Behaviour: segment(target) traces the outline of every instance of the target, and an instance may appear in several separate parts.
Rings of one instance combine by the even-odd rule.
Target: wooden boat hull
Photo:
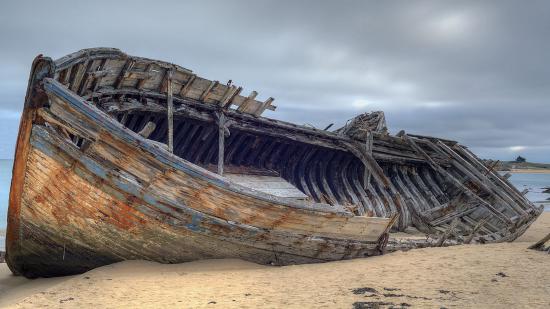
[[[320,206],[309,207],[278,199],[239,187],[210,172],[195,166],[159,148],[112,120],[55,81],[38,75],[37,70],[50,71],[51,60],[37,59],[31,78],[29,96],[34,98],[33,105],[27,100],[18,141],[10,202],[7,242],[7,261],[12,272],[30,277],[73,274],[113,262],[130,259],[143,259],[167,263],[175,263],[208,258],[238,258],[261,263],[282,264],[319,262],[380,254],[382,245],[381,240],[392,224],[390,218],[371,218],[356,216]],[[62,134],[64,128],[86,139],[82,144],[74,144]]]
[[[80,51],[57,60],[39,57],[33,62],[17,143],[10,196],[6,245],[8,265],[14,273],[32,277],[78,273],[97,266],[128,259],[145,259],[169,264],[207,258],[240,258],[254,262],[280,265],[329,261],[375,255],[387,250],[476,242],[480,243],[510,241],[522,234],[541,212],[502,176],[484,164],[464,146],[449,140],[401,133],[394,136],[388,134],[382,112],[360,115],[343,128],[330,132],[261,117],[263,110],[274,109],[272,98],[259,102],[254,91],[248,96],[239,95],[242,88],[201,78],[189,70],[169,63],[126,55],[119,50],[101,48]],[[276,196],[275,190],[252,189],[231,180],[249,177],[245,172],[272,173],[306,199]],[[403,231],[413,226],[438,241],[404,241],[388,237],[389,229]],[[224,177],[224,169],[237,171],[239,177]]]

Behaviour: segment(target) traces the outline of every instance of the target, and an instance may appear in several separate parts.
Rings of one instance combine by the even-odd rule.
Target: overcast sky
[[[55,59],[83,48],[104,46],[118,48],[129,54],[165,60],[184,66],[207,78],[223,81],[231,79],[246,91],[258,90],[260,100],[273,95],[278,109],[265,115],[275,118],[322,127],[334,122],[336,128],[356,114],[376,110],[384,110],[391,134],[403,129],[410,133],[433,135],[458,140],[482,157],[510,160],[521,154],[531,161],[550,162],[550,1],[257,1],[104,1],[18,1],[0,2],[0,158],[12,158],[31,61],[39,53]]]

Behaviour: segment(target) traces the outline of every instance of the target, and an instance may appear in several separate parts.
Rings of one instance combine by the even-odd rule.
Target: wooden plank
[[[219,83],[219,81],[211,81],[210,85],[207,88],[201,95],[199,99],[199,101],[205,102],[208,98],[212,91]]]
[[[258,93],[256,91],[252,91],[249,95],[244,101],[237,109],[237,111],[241,112],[245,112],[248,113],[249,111],[249,106],[255,103],[255,101],[254,100]]]
[[[133,59],[127,59],[115,81],[114,86],[115,89],[120,89],[122,86],[123,82],[126,77],[126,72],[129,70],[131,70],[135,63],[135,60]]]
[[[183,97],[187,96],[186,95],[192,87],[193,83],[197,76],[194,74],[192,75],[191,75],[185,84],[180,91],[179,96],[183,98]]]
[[[250,188],[256,190],[266,193],[281,197],[291,198],[298,199],[307,199],[308,196],[303,193],[294,186],[282,178],[281,177],[271,176],[243,175],[244,174],[227,174],[224,176],[239,184]]]
[[[258,117],[271,105],[274,100],[274,98],[272,97],[270,97],[262,104],[258,106],[258,108],[254,111],[253,115],[257,117]]]
[[[236,87],[238,88],[234,88],[232,92],[222,101],[220,102],[221,106],[223,103],[223,108],[227,110],[228,109],[230,108],[233,103],[233,100],[239,95],[243,88],[241,87]]]

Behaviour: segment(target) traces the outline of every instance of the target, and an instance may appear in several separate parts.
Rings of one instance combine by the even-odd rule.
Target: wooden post
[[[167,109],[168,131],[168,148],[169,152],[173,153],[173,146],[174,148],[173,141],[173,105],[173,91],[172,84],[173,70],[174,69],[170,68],[167,73],[168,73],[167,78]]]
[[[217,165],[218,173],[219,175],[223,175],[224,161],[224,151],[225,129],[225,114],[222,112],[220,112],[218,118],[218,133],[219,137],[218,150],[218,167]]]

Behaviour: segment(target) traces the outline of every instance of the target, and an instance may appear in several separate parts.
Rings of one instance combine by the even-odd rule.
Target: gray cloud
[[[249,91],[258,90],[261,98],[274,96],[279,109],[267,116],[323,127],[332,122],[341,125],[355,114],[371,110],[384,110],[393,133],[403,128],[407,131],[457,139],[484,157],[510,159],[521,153],[531,160],[550,162],[550,101],[550,69],[546,59],[550,45],[550,19],[546,17],[550,4],[545,1],[414,1],[221,1],[164,1],[155,5],[151,1],[84,2],[64,1],[36,3],[14,1],[2,3],[0,13],[0,119],[5,129],[0,138],[0,157],[11,157],[17,128],[13,115],[21,109],[30,63],[39,52],[56,58],[82,48],[100,46],[118,47],[127,53],[170,61],[189,68],[209,78],[220,80],[233,79]]]

